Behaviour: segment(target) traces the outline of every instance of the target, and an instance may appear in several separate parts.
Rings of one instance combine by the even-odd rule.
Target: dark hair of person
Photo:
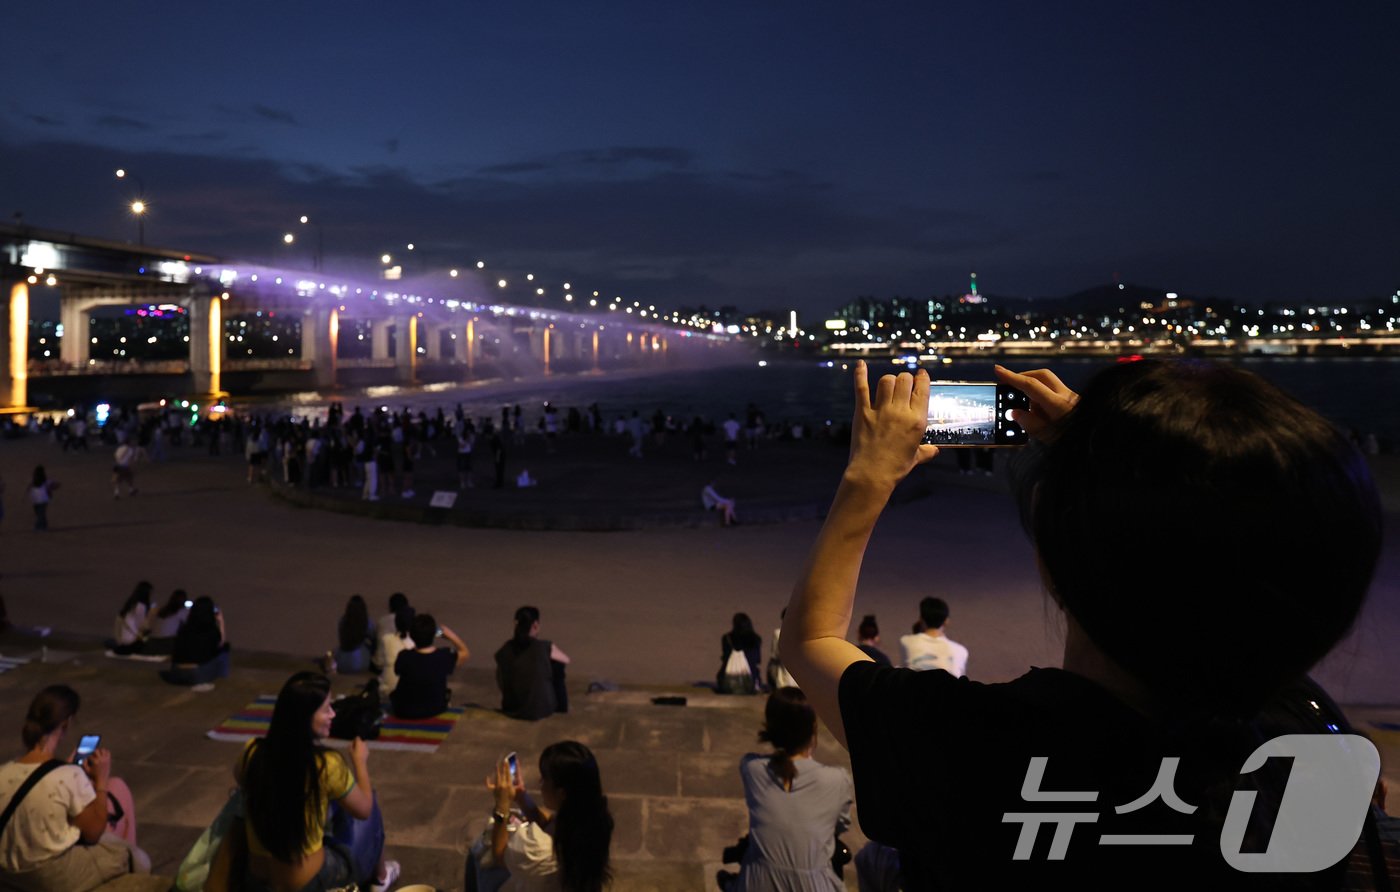
[[[919,607],[919,614],[927,629],[939,629],[944,625],[949,615],[948,605],[941,599],[934,597],[927,597],[921,600]]]
[[[187,619],[181,628],[182,632],[188,631],[193,632],[208,628],[217,629],[217,622],[214,600],[207,596],[200,596],[194,600]]]
[[[797,774],[793,756],[809,747],[817,732],[817,715],[801,690],[795,687],[782,687],[770,694],[765,706],[765,724],[758,736],[760,741],[772,744],[775,751],[769,762],[770,769],[784,789],[790,791]]]
[[[416,616],[416,612],[413,607],[405,606],[396,611],[394,615],[395,632],[400,636],[409,635],[411,630],[412,624]]]
[[[555,818],[552,834],[555,858],[558,862],[562,889],[566,892],[600,892],[611,881],[610,844],[615,824],[602,789],[598,765],[592,752],[582,743],[569,740],[551,744],[541,754],[539,768],[541,775],[563,794],[561,806]]]
[[[531,630],[533,626],[540,618],[540,611],[532,606],[522,606],[514,613],[514,626],[512,642],[518,649],[528,645],[531,639]]]
[[[321,759],[328,757],[315,738],[312,723],[315,714],[325,702],[331,691],[330,679],[321,674],[307,671],[295,674],[285,683],[277,698],[266,737],[251,748],[245,762],[242,784],[247,816],[259,841],[272,856],[285,863],[297,862],[308,840],[307,803],[321,801]]]
[[[1253,373],[1199,361],[1141,361],[1110,366],[1090,380],[1074,409],[1063,417],[1018,488],[1023,519],[1039,554],[1048,590],[1097,646],[1181,719],[1246,717],[1255,713],[1279,688],[1305,672],[1348,632],[1361,608],[1378,559],[1381,540],[1381,506],[1367,466],[1358,449],[1326,420]],[[1181,658],[1183,633],[1190,637],[1192,658]]]
[[[80,705],[80,697],[74,689],[66,685],[58,684],[44,688],[31,702],[22,727],[22,739],[26,747],[33,748],[45,736],[51,733],[65,721],[76,714]]]
[[[364,644],[369,636],[369,617],[366,602],[360,594],[350,596],[338,627],[339,646],[342,651],[352,651]]]
[[[426,648],[432,646],[437,636],[437,622],[431,614],[425,613],[419,613],[414,616],[409,627],[409,634],[416,648]]]
[[[410,605],[407,597],[403,592],[395,592],[390,595],[388,603],[389,612],[395,614]]]
[[[879,636],[879,628],[874,614],[864,615],[858,627],[858,638],[861,640],[870,640]]]
[[[184,608],[184,602],[189,599],[185,590],[176,588],[156,615],[161,619],[172,617]]]
[[[38,487],[44,485],[47,481],[47,476],[43,465],[39,465],[35,467],[32,478],[31,487]]]
[[[153,587],[150,582],[142,580],[137,583],[131,594],[127,598],[117,616],[124,617],[131,612],[138,603],[143,604],[149,609],[151,605],[151,594]]]
[[[733,615],[730,635],[731,647],[740,650],[746,650],[754,646],[760,645],[762,640],[756,633],[751,618],[745,613],[740,612]]]

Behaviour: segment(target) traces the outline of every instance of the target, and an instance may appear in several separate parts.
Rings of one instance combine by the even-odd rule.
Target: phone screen
[[[960,382],[932,382],[930,388],[926,430],[922,442],[945,447],[987,447],[1024,445],[1028,440],[1025,430],[1010,418],[1011,409],[1029,409],[1029,399],[1017,390],[992,382],[982,383]]]
[[[78,745],[75,756],[75,764],[82,765],[86,759],[97,748],[100,741],[100,735],[83,735]]]
[[[516,753],[512,752],[507,757],[508,767],[511,781],[513,785],[518,785],[519,781],[518,761]]]

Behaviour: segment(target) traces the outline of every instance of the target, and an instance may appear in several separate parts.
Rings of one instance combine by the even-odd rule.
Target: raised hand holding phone
[[[1025,394],[1030,402],[1030,409],[1015,409],[1013,419],[1022,426],[1031,437],[1041,438],[1050,426],[1071,410],[1078,401],[1079,396],[1048,369],[1035,369],[1020,373],[1014,372],[1000,365],[994,365],[994,372],[999,382],[1015,388]]]
[[[866,362],[858,360],[854,374],[855,406],[853,415],[851,448],[846,475],[854,481],[892,487],[905,477],[916,465],[931,459],[939,452],[935,446],[920,443],[926,428],[930,378],[922,368],[916,374],[882,375],[877,384],[872,398]]]

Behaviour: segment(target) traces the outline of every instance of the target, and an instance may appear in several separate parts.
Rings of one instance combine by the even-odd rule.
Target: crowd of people
[[[1005,683],[967,679],[968,649],[950,638],[949,604],[934,596],[918,603],[918,620],[899,640],[899,665],[881,647],[880,625],[872,614],[857,624],[855,642],[847,640],[866,543],[896,484],[938,449],[922,441],[929,383],[926,373],[882,377],[872,390],[862,362],[847,472],[776,630],[765,674],[761,638],[747,614],[735,614],[722,640],[717,689],[728,694],[768,692],[760,738],[772,750],[739,761],[750,830],[716,880],[722,889],[832,891],[842,888],[843,844],[854,801],[870,843],[854,859],[862,890],[975,888],[1040,882],[1084,888],[1276,888],[1278,873],[1239,869],[1235,855],[1276,858],[1270,841],[1292,792],[1297,750],[1241,777],[1250,757],[1271,742],[1298,735],[1341,736],[1352,754],[1366,751],[1344,717],[1306,673],[1347,634],[1363,607],[1381,549],[1381,504],[1360,449],[1328,423],[1251,373],[1203,363],[1132,362],[1106,368],[1079,394],[1045,369],[997,378],[1031,398],[1015,418],[1036,441],[1015,467],[1018,505],[1053,609],[1063,615],[1067,631],[1062,669],[1034,669]],[[297,673],[279,695],[267,739],[248,745],[235,767],[242,813],[211,862],[211,878],[243,863],[249,888],[334,888],[352,882],[382,888],[394,881],[363,742],[331,753],[321,742],[329,735],[335,709],[324,673]],[[47,688],[32,703],[22,729],[26,754],[0,769],[0,866],[25,890],[90,888],[105,877],[149,866],[134,838],[115,831],[122,810],[109,754],[99,746],[80,767],[54,759],[78,712],[77,692]],[[613,820],[595,755],[575,740],[547,746],[539,760],[538,801],[526,790],[525,771],[513,754],[497,762],[485,782],[494,812],[466,862],[469,889],[605,889],[611,875]],[[391,596],[389,616],[371,624],[367,604],[353,597],[337,624],[327,664],[374,674],[381,685],[392,656],[391,710],[430,714],[451,701],[446,681],[470,655],[465,642],[404,597]],[[510,716],[532,719],[567,709],[564,671],[570,660],[540,629],[540,610],[522,605],[509,638],[495,653],[501,707]],[[1374,800],[1307,830],[1327,838],[1339,824],[1357,830],[1330,861],[1285,877],[1296,888],[1342,888],[1351,845],[1380,820]],[[1048,815],[1064,817],[1065,801],[1113,843],[1079,845],[1058,823],[1050,859],[1034,857],[1031,843]],[[139,584],[116,618],[116,640],[150,629],[151,586]],[[1159,545],[1190,529],[1201,541],[1233,543],[1191,561],[1163,561]],[[852,773],[814,760],[819,718],[850,753]],[[1379,762],[1352,757],[1332,782],[1371,795]],[[1027,811],[1028,790],[1060,812]],[[1192,622],[1190,659],[1183,659],[1181,620]],[[1252,805],[1237,816],[1236,797],[1246,792]]]

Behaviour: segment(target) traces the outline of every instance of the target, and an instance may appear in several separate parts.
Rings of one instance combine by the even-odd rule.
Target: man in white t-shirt
[[[944,631],[949,614],[948,606],[942,599],[927,596],[920,603],[920,616],[924,627],[924,631],[901,637],[900,642],[904,666],[919,671],[942,669],[957,677],[965,676],[969,651],[966,647],[948,638]]]

